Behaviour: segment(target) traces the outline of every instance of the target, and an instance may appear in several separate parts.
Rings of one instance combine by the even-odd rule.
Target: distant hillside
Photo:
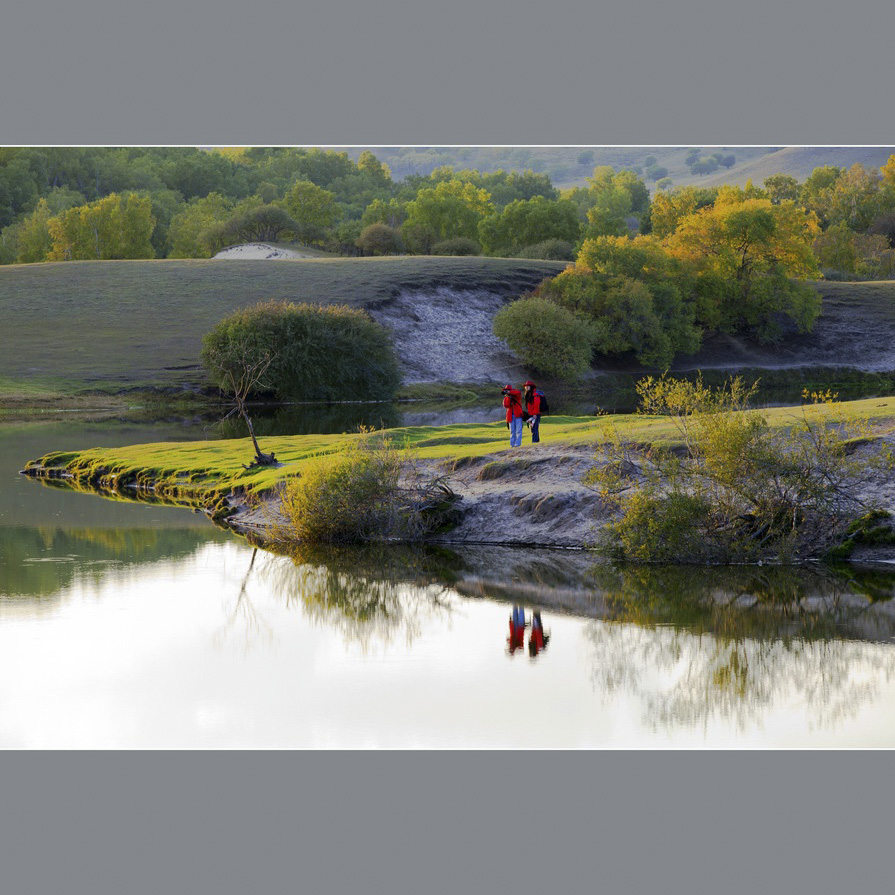
[[[509,171],[530,170],[547,173],[557,188],[585,186],[596,165],[609,165],[618,170],[623,168],[642,169],[648,185],[654,188],[654,183],[646,176],[647,162],[653,157],[656,165],[665,168],[675,187],[691,184],[713,186],[725,183],[744,185],[750,180],[759,186],[765,178],[778,173],[788,174],[802,181],[818,166],[831,165],[847,168],[856,163],[879,169],[895,151],[895,147],[726,147],[722,146],[666,147],[509,147],[366,147],[389,166],[395,178],[399,179],[411,174],[429,174],[435,167],[447,165],[459,169],[474,169],[487,173],[502,169]],[[709,175],[699,176],[691,174],[686,158],[691,149],[698,149],[703,157],[719,152],[734,156],[736,161],[730,168],[721,168]],[[365,148],[333,147],[357,159]]]
[[[829,165],[847,168],[859,163],[868,168],[878,169],[884,165],[890,156],[895,155],[895,147],[787,147],[765,155],[735,165],[728,171],[718,171],[701,178],[692,176],[689,182],[712,186],[728,183],[743,186],[750,180],[756,185],[761,185],[766,178],[778,173],[787,174],[802,182],[807,178],[815,168]],[[684,183],[683,176],[679,182]]]

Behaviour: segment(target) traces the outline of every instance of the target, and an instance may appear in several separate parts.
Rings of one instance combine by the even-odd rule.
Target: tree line
[[[14,148],[0,148],[0,263],[127,258],[208,258],[228,245],[252,241],[288,241],[339,254],[467,254],[576,260],[586,241],[602,237],[671,236],[685,217],[714,206],[730,187],[657,189],[652,197],[640,171],[597,166],[585,186],[559,191],[545,172],[456,170],[447,166],[397,179],[371,151],[362,152],[356,162],[344,152],[320,149],[255,147],[207,151],[195,148]],[[781,173],[744,189],[749,199],[797,209],[817,225],[810,244],[820,272],[840,278],[875,278],[895,276],[895,156],[882,169],[821,167],[802,182]],[[658,172],[650,168],[646,176],[653,181]]]

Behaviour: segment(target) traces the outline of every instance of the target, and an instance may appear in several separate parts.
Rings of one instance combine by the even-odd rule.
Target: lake
[[[215,428],[199,422],[88,422],[76,414],[55,414],[36,422],[0,424],[0,747],[7,749],[664,748],[889,747],[895,745],[895,571],[885,566],[806,570],[759,567],[727,569],[598,569],[583,551],[522,551],[503,548],[306,550],[288,557],[260,550],[189,510],[100,498],[41,485],[18,474],[25,462],[54,449],[218,437]],[[509,620],[515,605],[526,613],[520,648],[511,650]],[[532,655],[532,612],[540,612],[548,642]]]

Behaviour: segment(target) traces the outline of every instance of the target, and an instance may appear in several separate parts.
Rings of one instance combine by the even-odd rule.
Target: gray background
[[[418,144],[583,145],[604,144],[695,145],[892,144],[890,43],[895,10],[883,2],[633,2],[609,7],[567,2],[333,2],[317,9],[269,2],[158,2],[142,5],[89,1],[79,3],[37,2],[2,13],[0,37],[0,143],[11,145]],[[6,753],[0,756],[0,877],[10,893],[414,892],[801,893],[888,891],[893,786],[886,752],[311,753]]]
[[[225,0],[158,0],[144,4],[90,0],[75,5],[54,0],[32,0],[4,12],[0,34],[3,143],[132,144],[510,144],[891,144],[891,50],[895,5],[884,1],[781,0],[731,3],[724,0],[634,0],[612,5],[566,0],[459,0],[438,4],[407,0],[337,0],[323,5]]]

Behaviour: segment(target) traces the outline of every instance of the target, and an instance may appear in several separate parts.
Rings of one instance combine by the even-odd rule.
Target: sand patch
[[[310,254],[304,254],[296,251],[262,243],[249,243],[229,247],[213,256],[213,260],[300,260],[315,257]]]

